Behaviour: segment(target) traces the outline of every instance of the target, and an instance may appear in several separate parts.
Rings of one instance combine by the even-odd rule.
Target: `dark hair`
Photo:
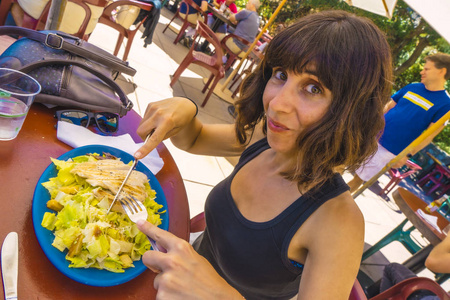
[[[450,80],[450,56],[449,54],[441,53],[436,53],[425,57],[425,61],[432,61],[437,69],[447,68],[446,69],[446,73],[444,77],[446,80]]]
[[[254,72],[247,77],[242,86],[242,97],[236,103],[237,116],[236,123],[236,134],[241,144],[245,144],[259,122],[264,121],[263,129],[266,134],[266,122],[262,99],[265,87],[272,74],[272,68],[277,67],[300,73],[308,66],[314,66],[320,80],[332,93],[332,100],[329,109],[321,120],[308,128],[297,138],[298,150],[297,164],[289,171],[281,174],[286,178],[297,182],[299,187],[308,188],[319,186],[332,176],[339,169],[355,170],[376,151],[378,139],[384,127],[383,108],[390,98],[392,82],[392,70],[390,49],[383,33],[368,19],[342,11],[325,11],[304,17],[275,36],[268,46],[265,57]]]

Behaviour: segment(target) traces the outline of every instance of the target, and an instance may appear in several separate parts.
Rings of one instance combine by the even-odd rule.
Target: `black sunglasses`
[[[119,117],[117,114],[106,112],[99,112],[95,113],[78,110],[61,110],[56,112],[56,117],[58,121],[63,121],[82,126],[87,128],[90,125],[96,124],[96,125],[100,131],[107,134],[116,132],[118,129],[119,121]]]

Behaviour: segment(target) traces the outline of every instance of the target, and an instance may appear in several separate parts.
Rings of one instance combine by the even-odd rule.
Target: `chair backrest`
[[[68,0],[61,19],[61,23],[58,29],[59,30],[78,37],[87,39],[87,35],[91,33],[98,22],[103,12],[104,8],[108,5],[109,1],[107,0]],[[43,30],[48,16],[50,6],[47,5],[39,18],[36,30]]]
[[[413,293],[419,290],[426,290],[430,291],[438,296],[442,300],[449,300],[450,296],[438,283],[428,278],[422,277],[414,277],[400,282],[382,293],[374,297],[370,298],[370,300],[405,300]]]
[[[119,0],[113,2],[106,6],[100,19],[99,22],[107,25],[114,28],[120,32],[130,30],[130,27],[133,23],[138,15],[140,10],[150,11],[153,7],[153,5],[149,3],[132,0]],[[124,17],[127,19],[131,16],[130,20],[123,20],[119,18],[120,13],[134,7],[137,8],[138,14],[130,16]],[[133,30],[138,30],[142,23],[146,20],[147,16],[137,23]],[[118,13],[115,19],[113,16],[114,13]]]
[[[190,7],[194,8],[195,10],[203,16],[205,24],[206,22],[207,24],[207,13],[201,9],[201,7],[196,4],[193,0],[183,0],[179,5],[177,13],[179,13],[179,11],[182,7],[183,6],[187,7],[186,10],[186,21],[189,13]]]
[[[203,38],[212,45],[213,45],[215,49],[215,53],[214,56],[216,60],[215,66],[219,68],[222,67],[222,59],[223,53],[220,42],[218,38],[212,30],[208,27],[206,23],[200,21],[198,22],[197,23],[196,32],[193,37],[195,41],[191,47],[190,51],[197,49],[195,48],[200,46],[200,38]]]
[[[349,298],[349,300],[367,300],[366,294],[365,293],[362,287],[357,279],[356,279],[352,288]]]

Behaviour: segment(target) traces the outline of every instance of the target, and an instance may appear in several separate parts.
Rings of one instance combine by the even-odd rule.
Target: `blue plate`
[[[87,269],[81,268],[68,268],[70,262],[65,259],[67,251],[61,252],[51,245],[54,239],[54,233],[41,226],[42,219],[45,212],[53,212],[46,207],[46,202],[51,199],[49,193],[41,184],[58,175],[55,165],[52,163],[46,169],[41,176],[38,182],[33,196],[32,215],[34,229],[39,243],[45,254],[54,266],[65,275],[76,281],[87,285],[104,287],[118,285],[129,281],[139,275],[147,269],[141,260],[133,263],[135,267],[125,269],[125,273],[115,273],[105,270],[100,270],[92,268]],[[91,153],[97,153],[101,155],[104,152],[109,153],[119,158],[126,164],[133,160],[133,156],[119,149],[101,145],[90,145],[74,149],[60,156],[58,160],[67,160],[70,158]],[[156,197],[155,201],[164,206],[160,211],[166,210],[166,213],[161,215],[162,223],[159,227],[168,231],[169,224],[167,203],[161,186],[151,171],[139,161],[135,169],[147,175],[150,185],[156,192]]]

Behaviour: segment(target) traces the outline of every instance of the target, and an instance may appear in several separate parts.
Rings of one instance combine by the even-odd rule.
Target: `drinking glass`
[[[34,97],[40,92],[41,87],[37,80],[26,74],[16,70],[5,68],[0,68],[0,141],[6,141],[16,138],[22,126],[30,107],[34,100]]]

